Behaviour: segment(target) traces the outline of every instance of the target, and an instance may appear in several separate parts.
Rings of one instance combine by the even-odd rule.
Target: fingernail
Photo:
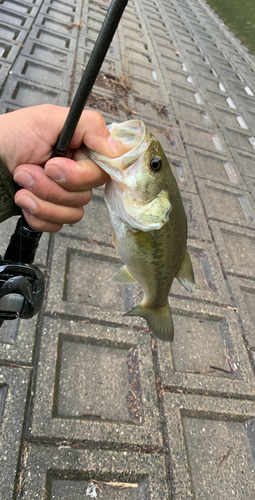
[[[65,175],[63,171],[56,165],[54,164],[50,164],[45,167],[45,171],[48,177],[50,177],[52,180],[60,182],[65,180]]]
[[[14,175],[14,179],[17,184],[23,187],[28,188],[32,186],[34,182],[34,180],[30,174],[26,172],[19,172]]]
[[[28,196],[21,196],[18,198],[17,199],[17,194],[15,198],[15,203],[21,208],[29,211],[30,212],[31,212],[37,209],[37,206],[33,199],[32,199]]]

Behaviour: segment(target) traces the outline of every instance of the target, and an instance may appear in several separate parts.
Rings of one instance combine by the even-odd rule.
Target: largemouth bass
[[[147,322],[149,327],[157,338],[166,341],[173,341],[174,329],[168,299],[169,293],[174,277],[191,293],[194,287],[194,278],[192,266],[187,249],[187,220],[178,186],[167,159],[158,140],[149,133],[143,121],[131,120],[120,124],[114,123],[108,126],[111,135],[123,145],[127,152],[118,158],[107,158],[85,147],[85,151],[93,161],[109,174],[110,178],[106,183],[105,192],[105,199],[113,231],[114,243],[125,265],[109,280],[124,283],[135,283],[139,282],[143,289],[144,295],[142,302],[126,315],[131,316],[142,316]]]

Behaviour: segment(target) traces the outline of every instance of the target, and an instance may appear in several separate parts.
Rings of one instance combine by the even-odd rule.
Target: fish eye
[[[156,156],[151,160],[150,164],[151,170],[155,172],[159,172],[161,170],[162,164],[162,159],[160,157]]]

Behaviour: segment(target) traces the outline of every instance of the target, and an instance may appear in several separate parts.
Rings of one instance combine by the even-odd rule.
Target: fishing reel
[[[33,259],[40,240],[41,233],[31,230],[23,216],[18,221],[14,234],[12,236],[3,261],[0,255],[0,327],[4,320],[13,320],[19,317],[24,319],[28,319],[34,316],[39,310],[43,302],[44,290],[44,277],[42,273],[36,266],[32,265]]]
[[[21,318],[28,319],[34,316],[39,310],[43,301],[44,289],[44,278],[42,272],[35,266],[30,264],[14,263],[7,261],[0,261],[0,322],[4,320],[12,320],[19,317]]]

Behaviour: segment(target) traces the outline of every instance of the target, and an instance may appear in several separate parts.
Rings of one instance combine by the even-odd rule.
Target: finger
[[[90,190],[90,186],[82,186],[78,178],[77,189],[70,190],[70,183],[67,179],[68,190],[48,177],[43,169],[37,165],[21,165],[14,170],[14,179],[17,184],[24,188],[30,189],[28,190],[42,200],[61,205],[76,207],[80,207],[85,205],[89,202],[91,195]],[[62,172],[64,177],[64,172]]]
[[[30,213],[23,209],[22,212],[26,220],[31,228],[36,231],[46,232],[50,233],[54,233],[60,231],[63,226],[63,224],[55,224],[49,221],[44,221],[40,219],[37,218]]]
[[[65,158],[55,158],[46,163],[45,170],[46,175],[66,189],[72,191],[83,191],[87,189],[91,189],[99,186],[105,183],[109,176],[97,165],[91,160],[87,158],[84,153],[80,153],[80,156],[75,156],[75,158],[83,158],[78,161]]]
[[[79,222],[83,215],[83,207],[67,207],[62,205],[58,205],[42,200],[31,193],[32,192],[22,189],[16,193],[14,198],[15,202],[21,209],[25,210],[27,216],[32,216],[43,221],[50,222],[54,224],[73,224]]]
[[[123,147],[120,141],[115,141],[110,134],[103,117],[98,113],[94,111],[86,110],[82,114],[72,140],[70,144],[70,148],[75,149],[79,148],[83,142],[90,148],[101,154],[111,158],[120,156],[126,151],[123,151]]]

